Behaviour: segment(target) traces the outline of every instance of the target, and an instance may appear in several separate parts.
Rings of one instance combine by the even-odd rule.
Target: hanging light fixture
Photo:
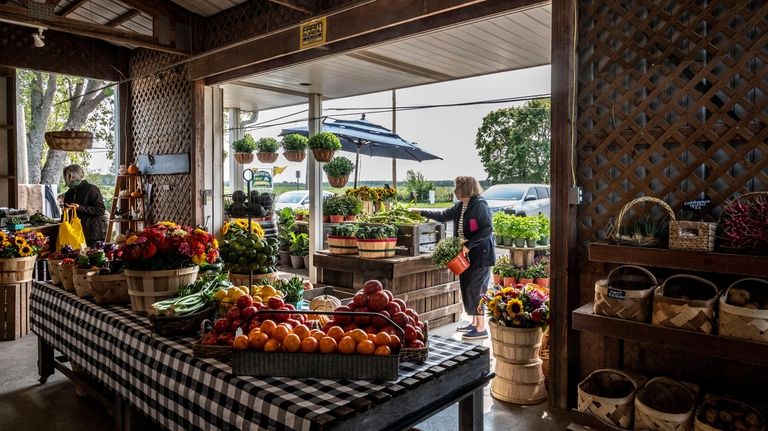
[[[43,33],[45,29],[43,27],[39,27],[37,33],[33,33],[32,36],[35,48],[41,48],[45,46],[45,42],[44,41],[45,37]]]

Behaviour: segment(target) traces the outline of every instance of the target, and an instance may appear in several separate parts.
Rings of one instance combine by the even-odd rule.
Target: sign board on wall
[[[325,44],[327,32],[327,24],[326,17],[324,17],[308,21],[299,25],[300,49],[305,49]]]
[[[186,174],[190,172],[189,153],[182,153],[178,154],[154,155],[137,155],[137,163],[140,173],[147,175],[172,174]]]

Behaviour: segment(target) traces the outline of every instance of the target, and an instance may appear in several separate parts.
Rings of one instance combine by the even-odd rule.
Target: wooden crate
[[[23,283],[0,285],[0,340],[14,340],[28,334],[30,329],[29,324],[29,298],[32,288],[32,281]]]

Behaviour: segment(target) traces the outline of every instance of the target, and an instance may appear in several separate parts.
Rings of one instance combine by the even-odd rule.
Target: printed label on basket
[[[608,288],[608,289],[607,293],[609,298],[611,298],[621,300],[625,300],[626,296],[625,291],[621,290]]]

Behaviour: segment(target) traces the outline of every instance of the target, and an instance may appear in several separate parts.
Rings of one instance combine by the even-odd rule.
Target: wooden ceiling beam
[[[106,24],[107,27],[113,28],[118,26],[125,22],[130,20],[135,17],[142,12],[136,9],[132,9],[117,17],[111,21]]]
[[[63,8],[57,15],[62,17],[66,17],[88,1],[89,0],[76,0],[71,3]]]
[[[120,2],[149,15],[154,18],[160,16],[166,16],[176,21],[188,24],[195,14],[169,1],[163,0],[154,0],[150,1],[144,0],[119,0]]]
[[[309,15],[313,15],[317,10],[312,10],[300,4],[294,0],[268,0],[269,2],[304,13]]]
[[[0,4],[0,15],[4,20],[43,27],[68,33],[147,48],[177,54],[190,54],[173,47],[161,45],[156,38],[129,31],[119,30],[102,25],[89,23],[58,16],[51,20],[30,17],[26,8]]]

